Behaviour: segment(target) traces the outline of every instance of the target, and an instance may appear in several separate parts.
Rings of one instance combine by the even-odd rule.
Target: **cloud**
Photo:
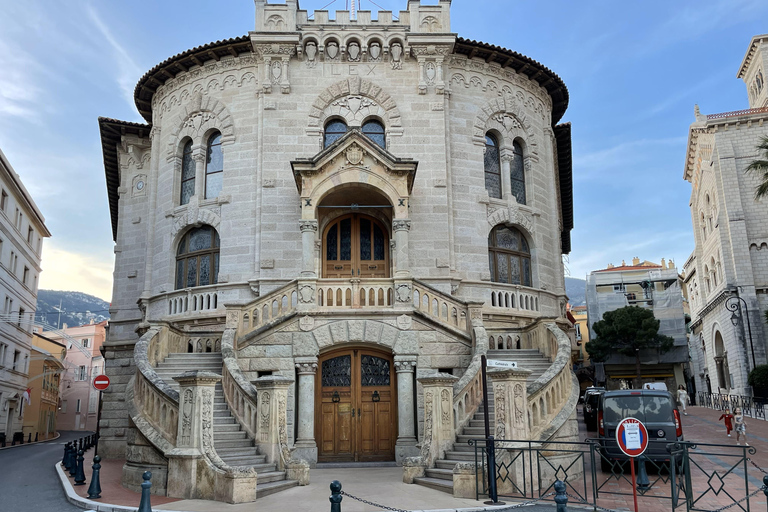
[[[114,262],[112,258],[103,258],[90,254],[83,254],[62,249],[56,246],[55,242],[44,242],[42,265],[43,271],[40,277],[39,288],[70,291],[78,291],[93,295],[107,301],[111,301]]]
[[[687,136],[674,137],[651,139],[640,139],[621,143],[615,146],[585,153],[575,152],[573,166],[575,170],[574,175],[574,181],[585,181],[595,179],[604,180],[605,176],[602,171],[626,169],[628,163],[636,164],[653,157],[661,146],[668,147],[681,146],[681,152],[687,141]],[[627,177],[631,180],[636,178],[632,176]]]
[[[39,106],[37,105],[41,92],[36,79],[31,71],[34,66],[29,64],[35,60],[26,52],[18,46],[7,42],[0,39],[0,91],[0,115],[24,118],[28,120],[37,118]]]

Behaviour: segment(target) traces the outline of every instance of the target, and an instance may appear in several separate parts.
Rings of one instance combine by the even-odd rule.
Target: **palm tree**
[[[750,164],[746,169],[746,172],[755,171],[760,174],[761,183],[757,186],[755,194],[755,200],[759,199],[764,196],[768,195],[768,136],[763,136],[756,148],[760,153],[760,157],[752,162]]]

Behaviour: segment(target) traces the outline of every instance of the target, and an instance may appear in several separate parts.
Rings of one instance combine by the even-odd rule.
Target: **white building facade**
[[[696,121],[690,126],[684,177],[692,186],[690,203],[696,248],[686,264],[686,283],[691,313],[691,353],[697,369],[697,390],[749,395],[748,376],[753,366],[766,363],[765,315],[768,301],[768,200],[755,200],[755,190],[759,182],[757,174],[745,172],[747,165],[761,156],[756,148],[762,137],[768,136],[768,98],[764,78],[768,63],[768,35],[753,37],[737,75],[745,81],[749,102],[749,109],[703,116],[696,106]]]
[[[167,495],[220,497],[200,478],[184,489],[176,479],[191,468],[179,450],[224,476],[236,464],[256,466],[220,443],[214,420],[212,443],[206,441],[207,421],[196,430],[194,419],[213,410],[229,411],[262,455],[290,478],[293,466],[328,461],[420,460],[433,465],[479,405],[479,356],[489,350],[532,349],[548,361],[550,375],[533,375],[526,388],[531,406],[515,418],[528,424],[517,436],[573,435],[578,388],[570,371],[562,255],[569,252],[572,223],[570,124],[557,124],[567,108],[568,92],[559,77],[536,61],[509,50],[457,37],[450,30],[450,0],[427,6],[411,0],[405,12],[359,13],[315,11],[312,17],[293,0],[278,5],[256,0],[256,30],[245,36],[201,46],[175,56],[150,70],[136,87],[136,103],[147,125],[100,118],[116,255],[114,291],[106,350],[106,372],[113,384],[104,397],[100,449],[106,457],[127,457],[123,483],[138,487],[140,468],[153,464]],[[181,370],[207,367],[214,375],[180,376]],[[429,399],[441,396],[439,415]]]
[[[0,150],[0,297],[3,301],[0,329],[0,436],[4,436],[7,443],[12,443],[14,434],[22,433],[23,407],[27,404],[22,401],[27,385],[32,343],[32,327],[36,306],[43,238],[50,236],[43,217],[33,200],[4,154]]]

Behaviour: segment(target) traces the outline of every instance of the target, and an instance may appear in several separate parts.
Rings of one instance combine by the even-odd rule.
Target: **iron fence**
[[[561,480],[572,503],[605,509],[633,496],[630,472],[630,459],[616,457],[615,440],[588,439],[584,442],[536,442],[521,440],[495,440],[491,438],[470,440],[475,456],[476,498],[538,500],[552,500],[555,483]],[[671,510],[709,512],[729,509],[750,512],[750,500],[764,488],[761,475],[749,473],[750,456],[756,452],[753,447],[651,440],[646,455],[637,458],[637,493],[640,500],[661,500],[666,502]]]
[[[765,404],[768,399],[760,397],[755,397],[731,394],[725,394],[702,392],[698,392],[698,405],[717,410],[721,410],[730,409],[732,413],[736,407],[741,407],[743,414],[752,418],[766,420]]]

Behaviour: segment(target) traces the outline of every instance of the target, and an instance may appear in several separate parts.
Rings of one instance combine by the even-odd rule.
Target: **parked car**
[[[598,389],[588,389],[584,395],[583,414],[585,424],[588,431],[597,431],[597,414],[600,398],[605,391]]]
[[[603,393],[598,406],[597,415],[598,437],[602,451],[601,468],[605,471],[611,471],[611,461],[629,459],[618,447],[616,439],[616,429],[621,420],[628,417],[634,417],[643,423],[648,432],[649,445],[644,455],[650,460],[657,462],[669,461],[670,455],[666,449],[666,443],[657,441],[675,442],[684,440],[681,419],[676,403],[671,394],[666,391],[644,390],[631,390],[609,391]]]

